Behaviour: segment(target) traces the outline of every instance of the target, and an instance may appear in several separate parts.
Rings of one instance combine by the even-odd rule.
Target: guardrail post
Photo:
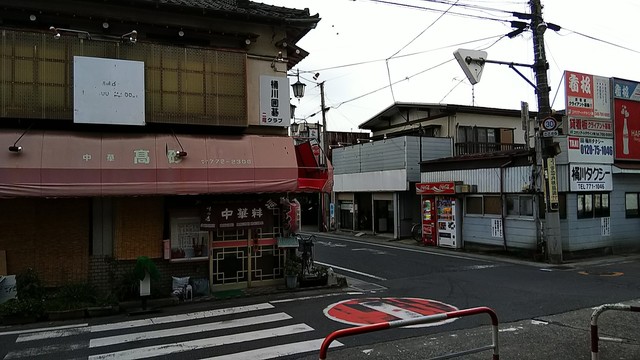
[[[640,307],[621,304],[605,304],[597,307],[594,311],[591,316],[590,328],[591,330],[591,360],[598,360],[599,342],[598,328],[597,321],[599,317],[604,311],[611,310],[615,310],[636,312],[640,312]]]
[[[498,329],[498,319],[496,313],[491,309],[487,307],[478,307],[431,315],[410,319],[385,322],[343,329],[335,331],[328,335],[324,340],[320,348],[319,359],[324,360],[327,358],[327,352],[330,345],[334,340],[343,337],[393,328],[436,322],[442,320],[486,313],[491,317],[492,323],[492,344],[487,346],[451,354],[447,358],[480,352],[486,350],[493,349],[492,360],[499,360]]]

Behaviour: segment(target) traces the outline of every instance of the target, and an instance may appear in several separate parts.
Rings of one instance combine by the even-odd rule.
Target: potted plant
[[[160,274],[155,264],[151,259],[146,256],[138,256],[134,270],[135,277],[139,280],[140,284],[139,290],[142,301],[142,306],[143,310],[146,310],[146,298],[151,295],[151,280],[157,280],[160,278]]]
[[[292,256],[286,259],[285,265],[284,272],[286,284],[286,288],[297,288],[297,281],[302,269],[301,263],[300,259],[294,256]]]

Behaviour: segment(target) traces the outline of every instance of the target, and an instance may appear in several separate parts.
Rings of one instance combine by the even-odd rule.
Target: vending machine
[[[462,218],[460,200],[456,197],[455,186],[455,182],[439,182],[435,183],[420,183],[416,185],[417,194],[421,195],[422,240],[425,245],[458,248],[462,248],[461,229],[460,222]]]
[[[439,196],[441,197],[436,197],[437,219],[438,246],[454,248],[461,248],[460,233],[460,227],[457,225],[460,218],[460,206],[456,204],[458,201],[455,197]]]
[[[437,245],[436,220],[436,214],[435,197],[422,197],[422,241],[424,245],[433,246]]]

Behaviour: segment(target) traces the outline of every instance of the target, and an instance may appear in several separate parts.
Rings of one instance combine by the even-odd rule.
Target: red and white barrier
[[[591,360],[598,360],[599,342],[598,327],[597,322],[598,318],[604,311],[611,310],[627,311],[636,312],[640,312],[640,307],[621,304],[605,304],[600,306],[595,309],[591,316],[591,321],[590,325],[591,331]]]

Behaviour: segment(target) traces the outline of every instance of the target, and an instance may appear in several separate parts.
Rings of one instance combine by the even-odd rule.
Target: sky
[[[361,132],[360,125],[396,102],[438,103],[511,109],[520,109],[522,101],[528,102],[530,111],[537,111],[537,98],[533,87],[506,65],[486,64],[479,83],[472,87],[452,54],[458,48],[487,51],[489,60],[533,65],[533,43],[531,30],[512,38],[503,36],[512,31],[510,21],[517,20],[511,12],[530,13],[530,7],[527,0],[254,0],[262,3],[299,9],[308,8],[311,14],[319,14],[321,22],[296,44],[310,53],[289,74],[300,72],[300,80],[307,84],[305,98],[291,100],[297,106],[295,118],[321,123],[319,82],[324,82],[325,95],[327,130]],[[637,39],[640,4],[638,0],[542,0],[544,21],[561,26],[561,31],[547,30],[544,35],[552,110],[565,109],[563,72],[567,70],[594,75],[640,81],[640,43]],[[533,71],[528,67],[516,67],[524,76],[535,83]],[[289,76],[291,84],[296,81],[296,76]]]

